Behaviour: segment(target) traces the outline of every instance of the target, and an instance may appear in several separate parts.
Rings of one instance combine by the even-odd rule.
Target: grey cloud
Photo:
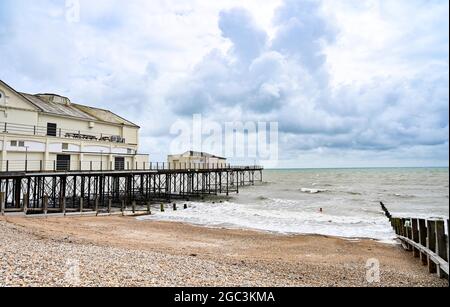
[[[230,10],[221,12],[219,18],[219,27],[224,37],[230,39],[233,44],[233,50],[240,60],[247,61],[253,59],[259,55],[267,43],[267,34],[256,26],[251,15],[247,10],[240,8],[235,8]]]
[[[326,57],[322,51],[322,43],[333,41],[337,32],[330,27],[326,21],[320,14],[320,2],[312,0],[286,0],[282,6],[278,11],[275,18],[275,23],[279,28],[275,38],[271,45],[273,49],[298,59],[310,72],[315,73],[326,61]]]

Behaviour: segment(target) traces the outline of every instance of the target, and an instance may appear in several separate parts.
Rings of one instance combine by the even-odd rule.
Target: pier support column
[[[6,196],[5,192],[0,192],[0,213],[3,217],[5,214],[5,205],[6,199],[5,194]]]

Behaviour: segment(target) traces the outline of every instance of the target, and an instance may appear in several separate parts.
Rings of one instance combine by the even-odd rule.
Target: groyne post
[[[426,220],[424,219],[418,219],[419,231],[419,241],[420,245],[425,246],[427,245],[427,235]],[[427,265],[428,263],[428,258],[425,252],[421,252],[420,255],[420,259],[423,265]]]
[[[412,219],[412,240],[417,243],[419,243],[419,237],[418,220],[416,219]],[[419,258],[420,252],[418,248],[417,247],[413,247],[413,254],[415,258]]]
[[[443,260],[448,261],[447,250],[447,245],[445,231],[445,224],[444,220],[438,220],[435,222],[436,242],[436,251],[437,255],[443,259]],[[439,267],[437,272],[439,277],[443,278],[445,276],[445,272]]]
[[[430,251],[435,252],[436,252],[436,225],[435,221],[431,220],[427,220],[427,239],[428,237],[427,243],[427,247]],[[430,273],[436,273],[437,269],[436,264],[432,261],[430,261],[430,257],[428,254],[428,269]]]

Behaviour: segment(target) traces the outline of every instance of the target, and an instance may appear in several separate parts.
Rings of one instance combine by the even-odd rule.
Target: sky
[[[362,167],[449,166],[449,4],[447,0],[223,0],[219,1],[199,0],[180,1],[172,0],[98,0],[94,1],[80,0],[0,0],[0,78],[17,90],[30,93],[51,92],[66,96],[75,102],[112,110],[141,126],[140,153],[149,153],[152,161],[164,161],[178,135],[172,133],[174,124],[180,121],[189,124],[194,114],[201,114],[203,120],[223,124],[227,122],[278,123],[277,160],[273,167]],[[235,160],[264,162],[258,158],[234,156]]]

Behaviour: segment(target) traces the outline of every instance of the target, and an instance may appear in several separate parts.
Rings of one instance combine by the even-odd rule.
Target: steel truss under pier
[[[47,173],[0,173],[0,213],[11,212],[40,213],[58,213],[91,211],[98,212],[103,210],[110,212],[114,208],[135,208],[139,206],[149,207],[152,202],[169,202],[176,199],[183,199],[188,200],[213,195],[228,195],[232,193],[239,193],[240,187],[251,185],[262,181],[263,173],[263,167],[233,167],[221,169],[182,170],[127,171],[83,172]]]

